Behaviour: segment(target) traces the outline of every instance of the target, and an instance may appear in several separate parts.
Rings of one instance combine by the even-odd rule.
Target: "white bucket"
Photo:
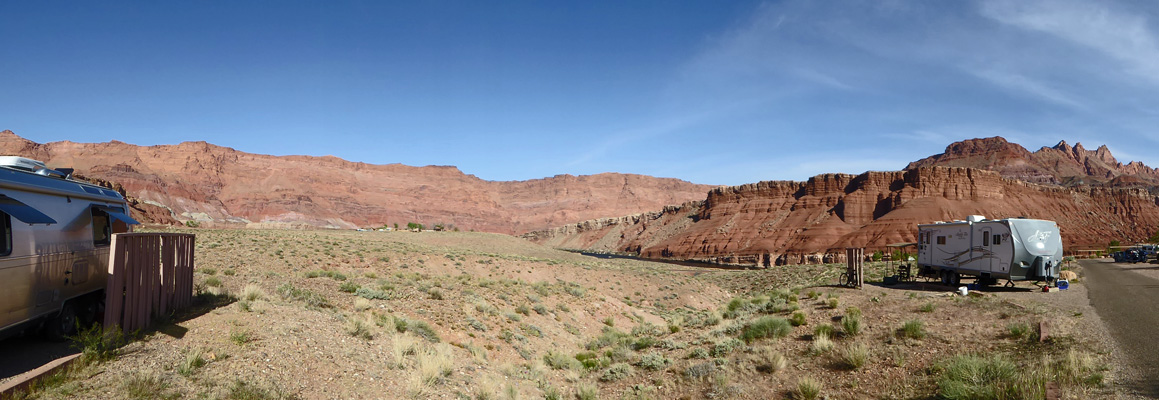
[[[966,286],[962,286],[958,288],[958,293],[962,296],[967,296],[968,294],[968,287]]]

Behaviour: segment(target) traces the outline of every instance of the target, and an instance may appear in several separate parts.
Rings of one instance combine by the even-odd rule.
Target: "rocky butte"
[[[0,132],[0,153],[28,157],[46,162],[51,167],[70,167],[87,178],[128,194],[134,204],[134,215],[159,224],[193,220],[211,226],[356,228],[415,222],[427,225],[448,224],[460,229],[515,234],[607,216],[636,213],[699,199],[713,186],[693,184],[686,181],[628,174],[609,173],[587,176],[564,175],[525,181],[486,181],[452,167],[438,166],[413,167],[399,164],[377,165],[346,161],[335,157],[275,156],[252,154],[202,142],[143,147],[116,141],[104,143],[77,143],[65,141],[40,144],[21,138],[9,130]]]
[[[628,217],[599,219],[526,234],[527,239],[554,247],[637,254],[643,257],[706,261],[730,264],[775,265],[842,261],[845,247],[866,247],[868,251],[885,250],[888,244],[915,241],[917,224],[964,219],[975,214],[993,218],[1024,217],[1054,220],[1059,224],[1066,249],[1103,248],[1111,240],[1122,240],[1129,243],[1146,239],[1159,227],[1159,197],[1155,195],[1159,172],[1140,163],[1120,164],[1105,147],[1089,152],[1079,144],[1072,148],[1064,143],[1032,153],[999,137],[964,141],[949,145],[944,153],[912,163],[903,171],[818,175],[804,182],[774,181],[711,189],[704,201],[686,203]]]

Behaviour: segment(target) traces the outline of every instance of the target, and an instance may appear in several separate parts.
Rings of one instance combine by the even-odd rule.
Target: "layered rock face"
[[[1148,167],[1140,162],[1119,163],[1104,144],[1094,151],[1087,150],[1079,143],[1072,147],[1063,141],[1053,147],[1043,147],[1032,153],[1019,145],[1011,143],[1000,137],[966,140],[949,145],[944,152],[909,164],[906,169],[934,166],[969,167],[996,171],[1006,177],[1030,182],[1056,184],[1067,186],[1093,185],[1098,186],[1120,186],[1159,185],[1159,170]]]
[[[107,143],[56,142],[41,144],[25,140],[8,130],[0,133],[0,153],[28,157],[46,162],[50,167],[71,167],[84,176],[118,184],[140,205],[134,214],[159,223],[193,220],[209,224],[260,227],[319,227],[342,228],[368,227],[415,222],[427,225],[450,224],[460,229],[515,234],[596,218],[657,210],[667,205],[702,199],[711,186],[694,184],[680,180],[611,173],[588,176],[562,175],[544,179],[510,182],[486,181],[452,167],[364,164],[328,157],[287,156],[283,157],[251,154],[202,142],[142,147],[115,141]]]
[[[592,221],[524,235],[531,240],[557,247],[636,253],[644,257],[700,260],[720,263],[770,265],[843,261],[845,247],[865,247],[868,251],[887,250],[887,244],[916,241],[916,224],[965,219],[969,215],[983,215],[990,218],[1026,217],[1053,220],[1059,224],[1066,249],[1102,247],[1111,239],[1132,241],[1146,239],[1159,225],[1159,199],[1145,188],[1069,187],[1036,184],[1004,177],[998,172],[971,168],[917,167],[906,171],[886,172],[867,172],[860,175],[832,174],[818,175],[805,182],[778,181],[712,189],[705,201],[629,217]]]

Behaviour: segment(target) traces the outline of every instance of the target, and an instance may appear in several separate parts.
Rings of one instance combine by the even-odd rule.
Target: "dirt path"
[[[1153,398],[1159,398],[1159,280],[1133,272],[1123,265],[1101,260],[1082,260],[1091,304],[1109,327],[1110,332],[1130,361],[1130,368],[1126,369],[1129,380],[1129,388],[1137,394]]]

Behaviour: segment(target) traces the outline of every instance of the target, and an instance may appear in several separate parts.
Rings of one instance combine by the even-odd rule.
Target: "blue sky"
[[[964,1],[826,1],[716,2],[644,1],[550,2],[208,1],[186,2],[0,1],[0,127],[35,141],[126,142],[145,146],[202,140],[252,153],[326,155],[376,164],[451,165],[487,180],[527,180],[560,174],[635,173],[728,185],[779,179],[802,180],[819,173],[901,169],[910,161],[941,152],[951,141],[999,135],[1033,150],[1065,140],[1092,148],[1105,143],[1121,161],[1138,160],[1159,167],[1159,67],[1159,2],[998,0]]]

